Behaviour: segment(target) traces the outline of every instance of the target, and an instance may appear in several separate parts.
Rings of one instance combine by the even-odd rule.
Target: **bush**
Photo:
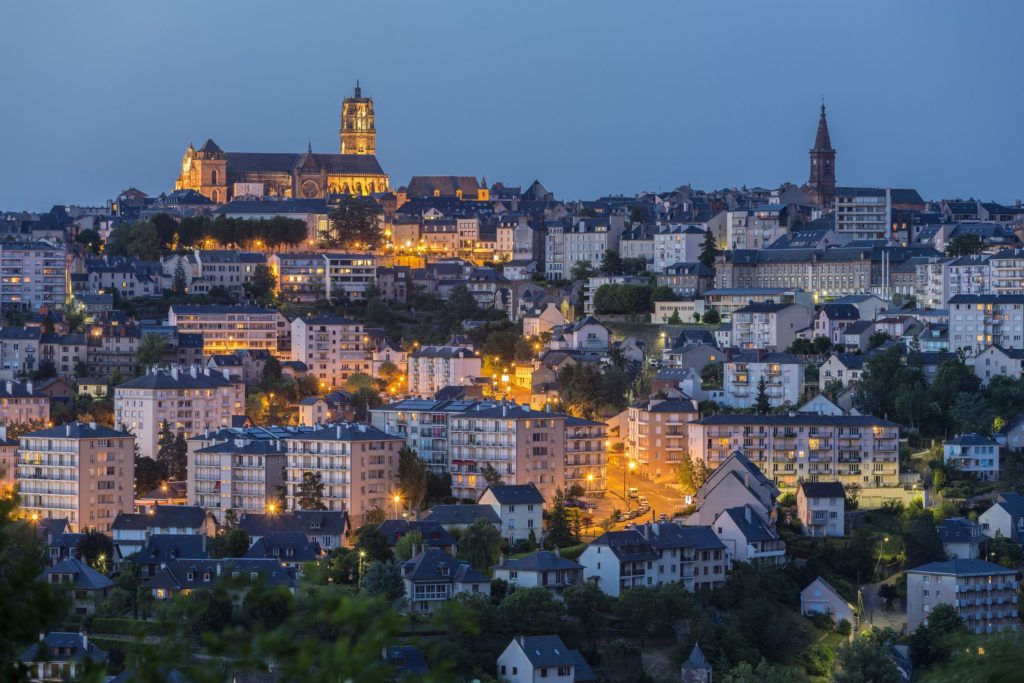
[[[836,625],[836,632],[843,636],[847,636],[851,633],[852,627],[851,623],[844,618],[839,620],[839,621]]]

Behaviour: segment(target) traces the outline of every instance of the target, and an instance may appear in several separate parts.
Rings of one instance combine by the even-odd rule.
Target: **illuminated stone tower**
[[[357,80],[353,97],[348,97],[343,100],[341,112],[340,147],[341,154],[375,155],[376,148],[376,136],[374,111],[372,98],[366,98],[362,97],[360,84]]]
[[[836,185],[835,162],[836,152],[831,145],[824,102],[822,101],[819,121],[814,146],[810,151],[810,172],[807,187],[814,201],[821,206],[827,207],[833,205],[835,198]]]

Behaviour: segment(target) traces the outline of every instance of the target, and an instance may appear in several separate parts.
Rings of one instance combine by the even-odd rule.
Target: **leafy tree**
[[[75,242],[84,245],[90,253],[98,255],[102,241],[99,232],[93,229],[86,229],[80,231],[75,238]]]
[[[640,636],[642,648],[647,637],[656,637],[660,634],[672,632],[677,621],[685,617],[690,608],[691,598],[681,584],[675,583],[654,587],[639,587],[622,593],[613,607],[613,612],[621,619],[631,632]]]
[[[576,281],[587,280],[595,275],[594,269],[588,261],[578,261],[570,268],[569,279],[572,281]]]
[[[168,479],[168,473],[165,467],[155,460],[147,456],[138,456],[135,461],[135,483],[136,493],[140,495],[144,495],[156,489],[160,484]]]
[[[708,467],[702,458],[683,457],[676,469],[676,477],[681,489],[684,494],[694,495],[704,483],[709,475],[710,471]]]
[[[819,335],[814,338],[812,342],[815,353],[820,354],[827,353],[832,347],[832,342],[828,337]]]
[[[141,341],[137,357],[139,366],[144,369],[160,363],[164,356],[166,349],[166,344],[164,338],[158,334],[145,334]]]
[[[175,436],[173,444],[171,448],[171,466],[169,474],[170,478],[177,481],[183,481],[187,479],[187,444],[183,430],[179,430]]]
[[[666,324],[671,325],[682,325],[683,323],[678,310],[674,310],[671,316],[666,320]],[[697,322],[699,322],[699,313],[695,313]]]
[[[236,558],[244,556],[251,546],[248,534],[243,530],[236,528],[230,529],[221,529],[214,537],[211,542],[210,551],[212,557],[219,558]]]
[[[705,311],[702,318],[704,324],[713,326],[721,323],[721,316],[717,310],[712,308]]]
[[[947,243],[946,250],[947,256],[955,257],[979,254],[985,246],[980,236],[976,234],[962,234],[954,237]]]
[[[947,661],[952,653],[954,645],[952,636],[962,632],[962,622],[955,609],[949,604],[938,604],[930,613],[926,622],[920,625],[912,635],[910,641],[910,656],[915,667],[927,667],[939,662]]]
[[[282,587],[268,587],[262,584],[258,584],[246,590],[242,611],[245,622],[250,626],[254,625],[266,630],[277,628],[285,622],[293,612],[295,601],[290,591]]]
[[[931,387],[931,395],[933,400],[938,406],[942,414],[943,422],[947,421],[951,410],[957,397],[962,394],[977,395],[979,391],[981,381],[973,369],[960,359],[944,361],[939,367]]]
[[[643,668],[641,648],[634,643],[621,639],[615,639],[606,644],[601,650],[602,676],[599,680],[603,683],[639,683],[647,679]]]
[[[563,490],[560,486],[555,492],[548,522],[547,532],[545,536],[545,546],[553,548],[562,548],[574,545],[579,542],[579,529],[570,519],[566,507],[566,498]]]
[[[717,245],[711,230],[707,230],[701,245],[701,251],[698,259],[701,264],[714,271],[716,258],[720,254],[720,250]]]
[[[582,584],[571,586],[565,589],[562,595],[567,614],[578,622],[584,634],[592,643],[597,632],[606,622],[613,601],[594,583],[587,582]]]
[[[296,502],[300,510],[326,510],[327,508],[323,501],[325,486],[320,472],[305,471],[297,490]]]
[[[947,559],[941,540],[936,530],[934,519],[929,511],[921,511],[912,518],[907,524],[903,536],[907,567],[914,568],[931,562],[942,561]]]
[[[385,562],[377,561],[372,562],[366,570],[363,579],[362,589],[369,595],[374,596],[378,595],[383,596],[390,602],[398,600],[405,596],[405,589],[399,566],[393,559]]]
[[[845,387],[842,381],[836,378],[826,380],[822,393],[826,395],[830,400],[835,401],[840,393],[844,390]]]
[[[747,662],[740,662],[727,673],[724,678],[724,683],[790,683],[804,679],[792,671],[778,666],[761,659],[756,667]]]
[[[36,370],[31,373],[31,378],[35,381],[46,379],[56,376],[56,367],[53,361],[48,359],[40,361]]]
[[[365,554],[365,562],[379,561],[383,562],[391,559],[393,555],[386,539],[379,529],[379,524],[372,524],[368,523],[358,529],[356,533],[357,537],[356,549]]]
[[[427,498],[431,501],[441,502],[451,498],[451,489],[452,481],[450,473],[436,473],[428,471],[427,488]],[[487,485],[491,485],[489,481]]]
[[[814,343],[812,340],[804,338],[798,338],[793,341],[787,352],[797,355],[811,355],[816,353]]]
[[[159,260],[161,256],[161,241],[156,227],[153,223],[146,221],[138,221],[118,227],[112,231],[105,245],[105,253],[114,256],[121,256],[150,261]]]
[[[218,634],[230,625],[233,611],[231,598],[223,588],[219,586],[209,590],[197,591],[191,596],[197,608],[191,623],[193,638],[197,643],[207,634]]]
[[[404,445],[399,451],[398,482],[402,497],[412,511],[418,512],[427,493],[427,466],[418,456],[416,451]]]
[[[501,474],[489,463],[485,463],[481,468],[480,472],[488,487],[495,486],[499,486],[503,484],[503,479]],[[449,493],[450,491],[450,482],[449,484]]]
[[[98,571],[105,573],[113,561],[113,543],[110,537],[98,531],[90,530],[83,534],[76,546],[76,553],[86,563]]]
[[[391,385],[396,382],[402,377],[402,373],[396,365],[390,361],[385,361],[378,366],[377,377],[387,386]]]
[[[422,534],[418,531],[412,531],[406,533],[400,537],[393,548],[393,552],[396,558],[400,561],[407,561],[413,558],[414,548],[423,546],[423,539]]]
[[[601,416],[602,377],[600,372],[592,366],[583,364],[565,365],[558,375],[562,405],[571,415],[593,419]]]
[[[652,295],[656,290],[648,285],[624,284],[606,284],[601,286],[594,292],[593,299],[594,311],[599,314],[623,314],[648,312],[653,310]],[[676,296],[669,291],[667,300],[674,300]]]
[[[480,313],[478,304],[467,286],[463,284],[458,284],[452,288],[448,301],[451,311],[457,320],[463,320],[472,319],[478,317]]]
[[[283,377],[281,362],[275,356],[270,356],[266,361],[264,365],[261,380],[261,385],[265,390],[270,391],[281,388],[281,384]]]
[[[468,562],[477,570],[489,574],[491,568],[499,558],[503,542],[499,531],[490,523],[480,518],[464,530],[458,544],[458,558]]]
[[[371,250],[378,247],[382,239],[380,223],[380,208],[374,203],[360,198],[344,196],[335,207],[329,218],[329,227],[321,242],[321,248],[338,248],[348,250],[362,249]]]
[[[499,608],[500,615],[506,630],[527,635],[539,635],[557,633],[561,627],[565,613],[564,605],[548,590],[542,587],[516,589],[503,601]]]
[[[891,335],[887,332],[883,330],[877,330],[870,335],[868,341],[869,349],[874,349],[879,347],[886,342],[892,339]]]
[[[617,251],[609,249],[604,252],[601,265],[601,273],[605,275],[618,275],[622,274],[624,267],[623,260]]]
[[[832,679],[835,683],[900,683],[902,677],[892,660],[887,656],[883,644],[873,639],[859,638],[852,643],[840,649],[838,653],[838,661],[841,669],[833,674]]]
[[[188,281],[184,265],[184,258],[179,256],[176,261],[172,287],[172,293],[177,296],[181,296],[187,294],[188,285]]]
[[[167,477],[170,477],[175,467],[175,458],[176,454],[175,445],[175,435],[170,426],[167,420],[163,420],[160,426],[157,443],[158,448],[156,460]]]
[[[250,298],[254,299],[265,300],[271,298],[277,286],[277,281],[271,269],[267,265],[261,264],[256,266],[252,280],[244,283],[243,287]]]
[[[761,376],[758,381],[756,388],[757,388],[757,392],[755,404],[755,409],[758,414],[767,414],[771,408],[770,400],[767,394],[767,384],[764,376]]]

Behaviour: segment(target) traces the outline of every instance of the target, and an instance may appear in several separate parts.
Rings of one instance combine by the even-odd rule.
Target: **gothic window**
[[[218,173],[216,169],[215,169],[211,171],[211,184],[213,185],[217,185],[218,183]]]
[[[355,185],[355,194],[360,195],[362,194],[362,184],[358,182]]]
[[[216,203],[220,202],[219,201],[219,193],[217,190],[213,190],[212,195],[212,201]]]
[[[342,187],[342,192],[345,194],[351,194],[349,185],[346,182]]]

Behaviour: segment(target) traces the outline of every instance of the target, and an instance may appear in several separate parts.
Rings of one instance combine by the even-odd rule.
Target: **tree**
[[[349,250],[365,249],[369,251],[376,248],[380,244],[382,237],[380,225],[380,209],[374,202],[355,197],[343,196],[338,202],[329,217],[328,229],[321,239],[321,248],[337,248]]]
[[[35,381],[46,379],[56,376],[56,367],[53,361],[48,359],[40,361],[36,370],[31,373],[31,378]]]
[[[499,486],[503,484],[503,479],[501,474],[489,463],[485,463],[481,468],[480,472],[488,487],[495,486]],[[449,492],[450,490],[450,483],[449,485]]]
[[[822,393],[828,397],[832,402],[836,401],[838,396],[845,388],[843,381],[837,378],[826,380]]]
[[[295,600],[289,590],[283,587],[268,587],[259,583],[247,589],[243,602],[242,613],[247,625],[260,627],[265,630],[275,629],[283,624],[293,612]]]
[[[972,255],[981,253],[984,246],[982,238],[976,234],[961,234],[954,237],[947,243],[946,250],[947,256],[955,257]]]
[[[140,456],[135,459],[135,487],[137,495],[145,495],[159,487],[161,483],[167,480],[168,476],[167,470],[157,461],[147,456]]]
[[[176,465],[175,460],[177,452],[175,448],[175,434],[173,433],[167,420],[163,420],[160,426],[157,443],[158,448],[156,460],[166,477],[171,477]]]
[[[666,320],[666,324],[676,326],[684,324],[682,320],[677,309],[672,312],[671,316]],[[697,323],[700,320],[699,313],[695,313]]]
[[[420,459],[415,450],[403,445],[399,452],[398,475],[398,484],[401,495],[410,509],[414,512],[418,512],[427,493],[427,468],[425,463]]]
[[[561,628],[565,612],[563,604],[546,588],[542,587],[518,588],[503,601],[499,608],[499,612],[506,631],[527,635],[539,635],[557,633]]]
[[[243,530],[236,528],[221,528],[211,541],[210,552],[212,557],[219,558],[236,558],[244,556],[251,546],[248,534]]]
[[[705,311],[702,318],[703,323],[707,325],[718,325],[721,321],[721,317],[719,313],[716,309],[712,308]]]
[[[171,465],[169,475],[172,480],[179,481],[183,481],[187,480],[187,453],[188,449],[187,444],[183,430],[179,430],[176,435],[171,450]]]
[[[570,268],[569,279],[572,281],[579,281],[586,280],[594,276],[595,272],[589,261],[578,261]]]
[[[548,519],[548,525],[545,537],[545,546],[555,548],[562,548],[574,545],[579,542],[579,530],[570,519],[565,505],[566,499],[564,490],[560,487],[555,490],[552,507]]]
[[[402,561],[409,561],[414,555],[414,550],[423,545],[423,539],[422,534],[418,531],[412,531],[406,533],[400,537],[393,548],[393,552],[397,560]]]
[[[275,356],[270,356],[266,361],[264,365],[261,380],[261,385],[264,390],[271,391],[279,389],[283,376],[282,367],[280,362]]]
[[[250,298],[254,299],[265,300],[271,298],[277,286],[277,281],[271,269],[266,264],[260,264],[256,266],[252,280],[244,283],[243,287]]]
[[[184,258],[180,256],[177,259],[173,278],[172,291],[173,295],[181,296],[187,294],[188,282],[184,264]]]
[[[758,381],[757,386],[757,392],[755,404],[755,409],[758,414],[767,414],[771,408],[771,404],[767,392],[767,384],[764,376],[761,376]]]
[[[296,502],[300,510],[326,510],[327,508],[323,501],[325,487],[321,473],[318,471],[305,471],[297,490]]]
[[[798,338],[793,341],[787,352],[800,356],[810,355],[816,353],[814,342],[812,340],[804,338]]]
[[[592,419],[601,418],[601,400],[603,379],[601,373],[591,365],[581,364],[567,365],[558,373],[558,380],[560,388],[560,397],[564,408],[572,415]]]
[[[398,564],[393,560],[383,562],[379,561],[372,562],[364,573],[362,588],[369,595],[374,596],[378,595],[384,596],[390,603],[405,597],[405,587]]]
[[[748,662],[741,662],[731,669],[724,677],[724,683],[791,683],[795,680],[802,680],[795,676],[793,671],[769,663],[762,658],[755,668]]]
[[[602,647],[601,658],[603,676],[599,680],[603,683],[639,683],[646,679],[641,656],[641,648],[634,643],[621,639],[615,639]]]
[[[613,600],[607,595],[594,583],[588,582],[582,584],[571,586],[565,589],[562,594],[567,614],[578,622],[584,634],[592,643],[597,632],[606,622]]]
[[[377,368],[377,377],[387,386],[389,386],[396,382],[402,377],[402,373],[396,365],[390,361],[385,361]]]
[[[80,231],[75,237],[75,242],[84,245],[90,253],[98,255],[102,241],[99,232],[93,229],[86,229]]]
[[[601,269],[602,274],[607,275],[618,275],[622,274],[624,267],[623,261],[617,251],[609,249],[604,252],[602,260]]]
[[[823,354],[828,352],[832,347],[832,342],[828,337],[820,335],[814,338],[812,342],[814,350],[817,354]]]
[[[870,335],[868,342],[869,349],[874,349],[879,347],[886,342],[892,339],[891,335],[887,332],[883,330],[877,330]]]
[[[166,351],[166,344],[164,339],[161,335],[151,333],[143,336],[139,348],[137,356],[139,366],[144,369],[160,363],[163,358]]]
[[[903,538],[907,568],[914,568],[932,562],[943,561],[947,559],[941,540],[936,529],[933,517],[929,511],[920,511],[907,523]]]
[[[929,614],[926,622],[920,625],[912,635],[910,641],[910,656],[915,667],[925,667],[948,660],[953,650],[952,636],[962,632],[962,622],[954,607],[948,604],[943,603],[935,606]]]
[[[161,243],[157,229],[150,221],[137,221],[117,228],[112,231],[105,245],[105,253],[114,256],[121,256],[149,261],[159,260],[161,256]]]
[[[357,537],[356,549],[364,553],[366,562],[380,561],[382,562],[392,558],[392,553],[389,547],[386,539],[379,529],[379,524],[372,524],[368,523],[358,529],[356,533]]]
[[[111,565],[113,560],[113,543],[110,537],[96,530],[91,530],[83,534],[76,546],[76,552],[81,559],[96,570],[105,573]]]
[[[190,597],[195,604],[196,611],[190,624],[193,638],[197,643],[208,634],[219,634],[230,624],[233,608],[231,598],[223,588],[218,586],[210,590],[197,591]]]
[[[703,459],[699,457],[695,459],[690,457],[684,456],[681,460],[676,470],[676,478],[684,494],[695,495],[707,479],[709,473],[709,469]]]
[[[711,230],[707,230],[701,245],[700,255],[697,260],[706,267],[714,271],[716,259],[720,252]]]
[[[902,677],[892,660],[887,656],[883,644],[873,639],[859,638],[852,643],[840,649],[838,653],[839,671],[833,674],[832,679],[835,683],[900,683]]]
[[[476,569],[485,573],[489,573],[491,568],[499,558],[503,542],[499,531],[494,525],[484,519],[478,519],[464,530],[458,544],[458,558],[468,562]]]

